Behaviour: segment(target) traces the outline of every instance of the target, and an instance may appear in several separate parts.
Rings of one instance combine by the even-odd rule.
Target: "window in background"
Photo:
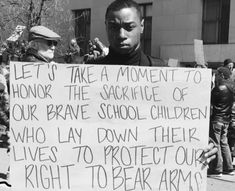
[[[207,44],[224,44],[228,43],[229,27],[230,7],[230,0],[204,0],[203,3],[203,15],[202,38],[204,43]]]
[[[144,31],[142,35],[141,42],[142,49],[146,54],[151,55],[151,46],[152,24],[152,3],[149,3],[145,4],[140,4],[141,10],[143,16],[144,22]]]
[[[89,9],[82,9],[78,10],[74,10],[75,28],[75,36],[77,40],[77,42],[81,49],[81,54],[84,54],[88,52],[88,42],[90,39],[90,30],[91,20],[90,22],[91,14],[91,10]]]

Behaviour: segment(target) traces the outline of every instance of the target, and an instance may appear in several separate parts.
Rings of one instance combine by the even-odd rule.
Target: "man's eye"
[[[119,25],[113,24],[109,24],[109,28],[113,30],[118,30],[120,28]]]
[[[125,30],[130,31],[131,31],[137,26],[133,25],[126,25],[124,26]]]

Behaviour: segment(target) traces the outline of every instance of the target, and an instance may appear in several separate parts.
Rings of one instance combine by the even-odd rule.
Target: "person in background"
[[[23,56],[22,61],[29,62],[44,62],[49,63],[53,61],[55,48],[56,47],[58,42],[61,38],[59,35],[51,30],[44,26],[35,26],[31,28],[29,32],[29,47],[26,51],[25,55]]]
[[[108,55],[99,59],[99,58],[91,61],[88,60],[86,63],[97,64],[127,65],[140,66],[157,66],[162,67],[167,65],[164,61],[158,58],[154,58],[148,55],[144,54],[141,48],[141,35],[144,29],[144,21],[142,18],[141,11],[139,5],[135,1],[131,0],[114,0],[108,7],[106,11],[105,18],[106,31],[108,36],[109,46],[109,50]],[[207,163],[208,163],[217,156],[214,154],[218,151],[217,147],[211,139],[207,147],[205,148],[203,153],[202,158]]]
[[[210,131],[210,136],[218,146],[219,150],[216,155],[216,159],[210,163],[210,167],[208,171],[208,176],[222,176],[222,173],[230,175],[234,175],[230,149],[229,149],[227,136],[229,124],[231,119],[232,108],[234,95],[235,91],[235,87],[233,83],[230,79],[231,75],[231,71],[226,67],[219,67],[217,71],[215,82],[215,86],[212,90],[211,95],[211,99],[212,111]]]
[[[0,68],[0,149],[8,149],[6,150],[8,154],[9,154],[10,149],[9,134],[9,123],[10,119],[9,116],[10,112],[9,95],[7,88],[7,83],[3,71],[2,73],[2,68]],[[0,172],[2,180],[2,183],[7,184],[5,185],[10,186],[7,180],[7,172],[5,175],[5,172],[3,173]],[[4,159],[1,158],[0,163],[2,164],[1,162],[5,162]]]
[[[3,55],[3,54],[8,48],[8,46],[6,42],[3,42],[0,47],[1,63],[0,62],[1,66],[3,63],[3,58],[4,60]]]
[[[232,109],[231,115],[231,119],[229,124],[227,138],[228,136],[228,144],[231,152],[231,156],[232,160],[233,161],[235,157],[235,93],[234,95],[234,99]]]
[[[9,100],[9,93],[8,95],[6,80],[2,78],[2,74],[0,74],[1,79],[0,82],[0,126],[3,126],[7,129],[5,130],[9,130],[9,107],[10,109]]]
[[[235,93],[234,96],[234,100],[232,108],[231,120],[229,124],[228,131],[228,143],[230,148],[232,160],[233,160],[233,157],[235,157]],[[231,79],[234,84],[235,84],[235,72],[233,68],[234,68],[234,64],[233,61],[229,58],[230,59],[225,59],[224,62],[224,67],[226,67],[232,72]]]
[[[66,63],[83,63],[83,57],[81,55],[81,50],[78,44],[77,43],[76,39],[73,38],[73,40],[72,38],[69,44],[69,47],[67,52],[65,58]]]
[[[8,65],[9,65],[10,60],[11,56],[11,52],[12,54],[11,49],[10,47],[12,47],[6,43],[5,42],[2,46],[2,61],[1,65],[5,66]]]
[[[89,42],[89,54],[84,55],[84,62],[86,63],[97,62],[97,61],[102,59],[107,56],[109,52],[109,48],[104,45],[99,39],[99,38],[95,37],[93,41],[91,39]]]
[[[223,63],[224,67],[227,67],[232,73],[234,65],[233,61],[229,58],[224,60],[224,65]]]

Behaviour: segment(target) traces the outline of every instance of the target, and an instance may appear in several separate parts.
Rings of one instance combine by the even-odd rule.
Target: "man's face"
[[[225,66],[228,68],[229,68],[230,71],[234,71],[233,70],[234,65],[233,62],[231,62]]]
[[[71,41],[71,45],[74,46],[75,46],[76,42],[73,38]]]
[[[129,53],[134,50],[140,46],[140,42],[141,34],[143,31],[143,21],[141,21],[136,9],[134,8],[124,8],[118,11],[108,13],[108,17],[106,20],[106,31],[107,33],[110,46],[113,49],[117,52],[121,54],[125,54]]]
[[[52,60],[54,57],[55,45],[56,47],[55,42],[56,41],[50,41],[41,39],[37,41],[39,42],[38,45],[39,43],[38,52],[39,54],[47,59]]]

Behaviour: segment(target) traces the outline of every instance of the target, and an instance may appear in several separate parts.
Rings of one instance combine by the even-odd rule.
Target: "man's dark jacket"
[[[38,54],[37,50],[33,49],[34,48],[29,48],[26,52],[26,53],[23,57],[22,61],[27,62],[45,62],[49,63],[50,61],[42,56]]]
[[[225,122],[229,123],[231,119],[232,108],[234,99],[234,95],[235,91],[234,90],[234,86],[232,81],[228,80],[221,79],[219,83],[214,87],[211,93],[211,102],[213,107],[211,120],[213,121],[220,122]]]
[[[88,61],[89,64],[95,64],[120,65],[140,66],[153,66],[166,67],[167,65],[164,61],[158,58],[154,58],[143,53],[143,52],[140,48],[133,52],[125,55],[116,53],[112,48],[109,48],[109,53],[106,57],[92,61]]]

